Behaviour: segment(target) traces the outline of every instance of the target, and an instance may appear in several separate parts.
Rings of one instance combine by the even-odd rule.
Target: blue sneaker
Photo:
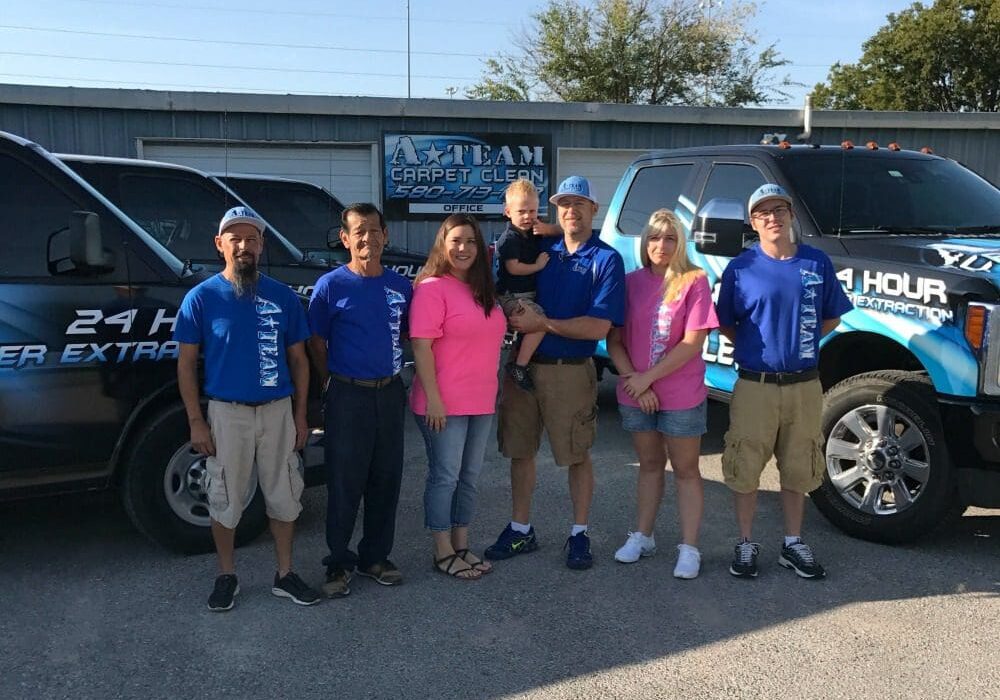
[[[525,534],[512,529],[509,522],[494,544],[485,549],[484,555],[489,560],[501,560],[510,558],[516,555],[532,552],[538,549],[534,528],[529,528],[529,532]]]
[[[591,568],[593,561],[592,555],[590,549],[590,538],[586,531],[585,531],[567,538],[564,549],[568,550],[566,562],[567,567],[580,570]]]

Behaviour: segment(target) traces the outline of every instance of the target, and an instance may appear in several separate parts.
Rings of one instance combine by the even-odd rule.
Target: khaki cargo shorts
[[[597,395],[596,371],[592,359],[588,358],[583,364],[531,364],[529,370],[535,385],[534,391],[528,392],[517,387],[505,374],[498,416],[498,446],[504,457],[516,459],[534,457],[540,446],[543,427],[547,434],[555,462],[563,467],[583,462],[596,437]]]
[[[210,518],[228,528],[235,528],[254,492],[253,481],[255,475],[265,501],[267,516],[274,520],[288,522],[295,521],[301,511],[300,500],[304,485],[300,467],[300,459],[294,448],[296,434],[290,397],[256,407],[211,400],[208,407],[208,420],[216,450],[215,456],[207,458],[207,493]]]
[[[822,481],[825,463],[821,430],[822,388],[819,379],[800,383],[783,385],[754,382],[742,379],[737,379],[730,407],[730,426],[724,438],[725,447],[722,459],[722,468],[725,482],[730,489],[738,493],[750,493],[758,490],[761,473],[773,454],[776,459],[782,489],[805,494],[818,487]]]

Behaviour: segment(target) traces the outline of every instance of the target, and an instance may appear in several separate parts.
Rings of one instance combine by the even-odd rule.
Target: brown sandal
[[[487,574],[493,571],[493,566],[473,553],[472,554],[468,548],[462,548],[464,549],[455,550],[456,555],[457,555],[474,570],[479,572],[482,574]],[[476,561],[469,561],[470,556],[476,559]]]
[[[470,565],[456,552],[456,553],[434,560],[433,565],[434,570],[438,572],[460,580],[466,580],[470,581],[479,579],[482,573],[481,571]],[[456,569],[455,564],[459,561],[466,564],[467,568]]]

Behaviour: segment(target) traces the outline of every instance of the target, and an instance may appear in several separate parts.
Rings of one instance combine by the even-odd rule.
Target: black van
[[[134,212],[144,227],[125,214],[115,202],[38,145],[0,131],[0,213],[5,245],[0,246],[0,500],[87,490],[118,488],[128,514],[139,530],[166,547],[183,552],[209,551],[212,547],[204,488],[204,458],[191,450],[186,415],[177,390],[175,361],[179,350],[171,338],[179,304],[187,291],[218,267],[205,225],[214,227],[227,202],[217,202],[209,219],[193,221],[177,213]],[[261,496],[255,493],[236,534],[241,543],[253,538],[267,525]],[[320,272],[292,249],[272,244],[270,263],[286,262],[310,281]],[[132,184],[155,188],[163,184],[140,179]],[[196,264],[206,258],[213,266]]]
[[[325,189],[312,183],[277,177],[257,175],[214,174],[213,178],[226,185],[306,253],[334,265],[344,264],[350,260],[350,253],[343,247],[338,234],[344,205],[332,194]],[[427,258],[389,245],[384,251],[382,257],[383,264],[411,280],[415,279]]]

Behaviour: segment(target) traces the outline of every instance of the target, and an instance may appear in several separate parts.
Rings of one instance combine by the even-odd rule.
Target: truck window
[[[48,241],[52,233],[68,228],[72,211],[87,209],[25,163],[8,155],[0,154],[0,219],[3,229],[3,243],[0,247],[0,277],[50,277],[48,266]],[[111,221],[102,219],[105,248],[115,251],[122,261],[118,227]],[[68,236],[56,236],[53,240],[52,251],[56,258],[68,256]]]
[[[684,191],[684,187],[691,175],[693,163],[651,166],[640,169],[637,173],[626,196],[617,225],[620,232],[625,235],[639,236],[647,223],[650,215],[659,208],[674,209],[678,204],[678,198]]]
[[[327,251],[327,232],[331,227],[340,227],[340,217],[344,208],[337,200],[320,190],[294,183],[250,181],[238,178],[229,178],[226,183],[252,207],[296,245],[306,251]]]
[[[751,165],[727,163],[715,163],[712,169],[699,202],[699,207],[711,200],[717,198],[735,199],[745,203],[756,189],[767,182],[763,174],[755,167]]]

